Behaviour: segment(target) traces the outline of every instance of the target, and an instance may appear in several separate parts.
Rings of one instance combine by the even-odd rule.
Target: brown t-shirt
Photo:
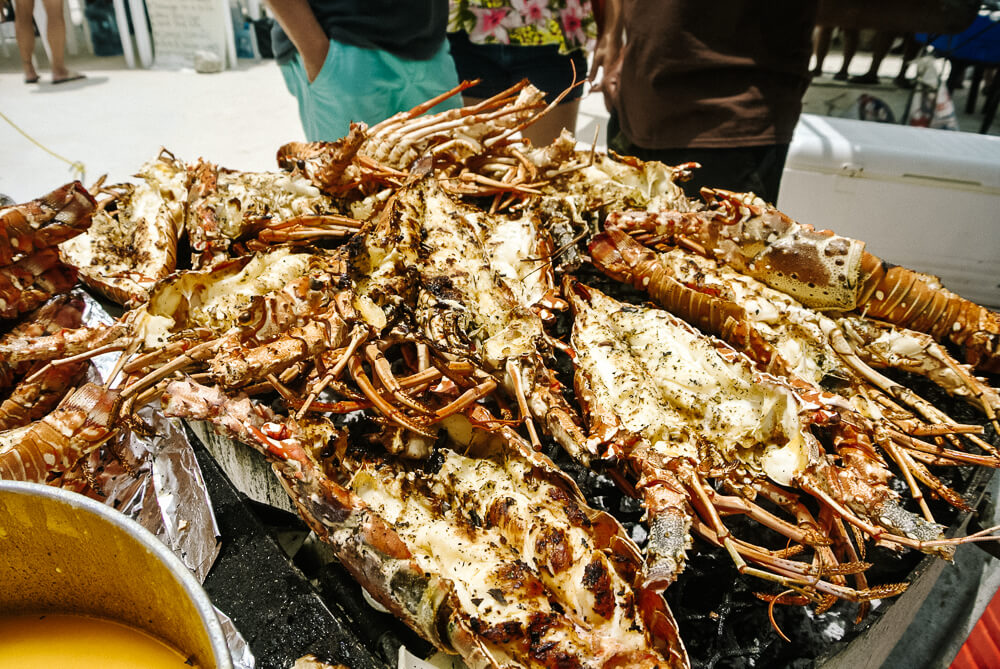
[[[625,16],[627,36],[616,108],[623,133],[636,145],[650,149],[695,147],[718,148],[788,143],[801,110],[801,98],[807,86],[812,31],[817,0],[773,0],[769,2],[732,0],[625,0]]]

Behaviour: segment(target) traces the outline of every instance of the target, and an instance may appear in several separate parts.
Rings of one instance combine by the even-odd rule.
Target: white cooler
[[[904,126],[803,114],[796,128],[783,175],[778,208],[800,222],[866,241],[868,250],[886,261],[941,277],[945,287],[971,300],[996,309],[1000,308],[1000,137]]]

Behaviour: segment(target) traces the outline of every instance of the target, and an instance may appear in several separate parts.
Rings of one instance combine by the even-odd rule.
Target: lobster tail
[[[220,433],[252,446],[268,458],[280,482],[310,528],[332,547],[345,567],[380,603],[439,647],[451,647],[441,635],[440,619],[451,591],[446,581],[421,569],[397,533],[353,492],[331,480],[306,450],[304,438],[337,436],[335,429],[326,422],[315,423],[309,431],[294,423],[288,425],[276,422],[278,417],[265,407],[254,403],[244,395],[231,400],[216,387],[202,386],[190,380],[170,383],[161,400],[165,414],[210,422]]]
[[[9,265],[15,258],[26,256],[37,250],[57,245],[81,233],[89,227],[96,202],[79,181],[73,181],[34,201],[5,209],[0,217],[0,266]]]
[[[62,400],[53,412],[14,433],[6,432],[13,443],[0,442],[0,479],[46,482],[72,470],[82,458],[106,441],[114,432],[112,425],[117,417],[118,393],[88,382]]]
[[[862,264],[864,280],[859,292],[859,310],[868,317],[887,321],[902,327],[927,333],[939,341],[948,340],[962,348],[966,361],[978,370],[993,373],[1000,373],[1000,315],[943,288],[938,277],[890,264],[866,252]]]
[[[690,322],[704,332],[727,338],[730,330],[746,320],[743,309],[736,304],[687,287],[676,280],[671,274],[670,270],[659,261],[656,253],[640,244],[624,231],[612,229],[595,236],[590,245],[590,253],[596,266],[610,277],[631,285],[640,290],[648,292],[653,301],[669,311]],[[744,341],[745,346],[754,342]]]

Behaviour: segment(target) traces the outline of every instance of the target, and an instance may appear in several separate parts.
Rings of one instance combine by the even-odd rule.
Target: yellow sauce
[[[142,631],[111,621],[72,615],[37,615],[0,616],[0,669],[51,669],[56,667],[78,669],[191,669],[184,656],[169,646]]]

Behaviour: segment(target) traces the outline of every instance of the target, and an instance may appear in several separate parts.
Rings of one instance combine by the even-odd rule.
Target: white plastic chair
[[[5,22],[0,22],[0,50],[5,58],[10,57],[10,51],[8,48],[8,42],[14,45],[15,52],[16,50],[16,35],[13,21],[7,21]]]
[[[135,48],[137,49],[141,66],[148,68],[152,63],[152,47],[150,35],[146,27],[146,12],[143,0],[128,0],[131,13],[135,25],[139,26],[136,30]],[[79,54],[80,44],[76,30],[76,25],[83,25],[86,30],[86,21],[82,11],[74,12],[70,1],[79,9],[83,5],[79,0],[63,0],[64,11],[66,15],[66,25],[67,53],[74,55]],[[132,36],[129,30],[128,16],[125,7],[125,0],[113,0],[116,21],[126,63],[129,68],[136,67]],[[45,37],[47,22],[42,2],[35,2],[34,17],[47,56],[51,62],[51,50]],[[89,52],[93,52],[87,30],[86,48]],[[80,21],[76,20],[78,13]]]

